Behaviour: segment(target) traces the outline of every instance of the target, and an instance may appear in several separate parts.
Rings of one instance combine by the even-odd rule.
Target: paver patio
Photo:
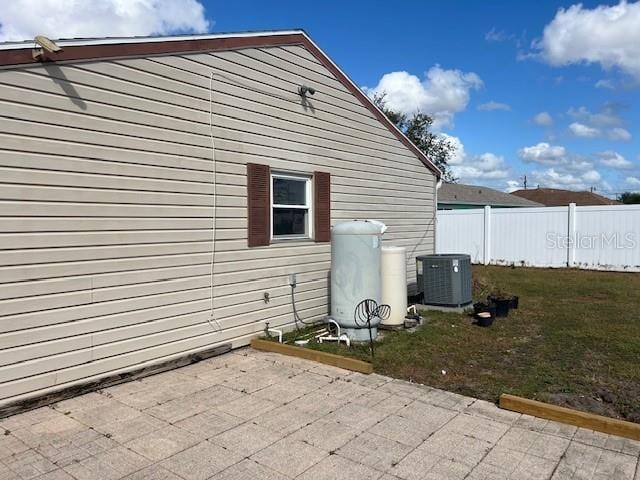
[[[411,480],[426,479],[619,479],[640,480],[640,442],[594,432],[498,409],[487,402],[377,375],[368,376],[289,357],[243,349],[176,370],[99,391],[0,420],[0,479],[149,479],[218,480],[263,479],[284,480],[292,478],[320,480],[349,479]]]

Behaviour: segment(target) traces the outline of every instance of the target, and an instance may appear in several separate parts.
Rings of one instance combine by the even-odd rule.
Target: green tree
[[[625,192],[621,194],[620,194],[617,199],[618,201],[624,204],[640,204],[640,192]]]
[[[389,107],[385,99],[386,93],[374,94],[373,101],[389,119],[393,123],[415,144],[417,148],[425,154],[429,160],[437,166],[443,173],[443,180],[456,183],[457,179],[453,174],[448,163],[455,153],[455,145],[447,138],[432,131],[433,119],[430,115],[421,112],[417,112],[409,116],[400,112],[395,111]]]

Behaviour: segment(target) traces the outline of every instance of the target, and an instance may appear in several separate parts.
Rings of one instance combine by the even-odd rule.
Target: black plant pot
[[[483,312],[489,312],[493,318],[496,316],[496,308],[495,304],[489,304],[481,302],[478,302],[473,304],[474,310],[474,315],[476,315]]]
[[[510,298],[510,303],[509,308],[512,309],[518,309],[519,301],[519,297],[515,295]]]
[[[511,298],[502,298],[491,295],[487,297],[490,304],[495,305],[496,317],[507,317],[509,313],[509,310],[511,302]]]
[[[495,318],[495,315],[494,315],[489,312],[480,312],[475,316],[476,322],[477,325],[483,327],[488,327],[492,325]]]

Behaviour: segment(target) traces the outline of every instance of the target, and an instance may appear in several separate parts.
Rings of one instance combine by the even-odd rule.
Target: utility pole
[[[527,177],[528,176],[524,175],[523,186],[524,184],[524,188],[526,191],[527,187]]]

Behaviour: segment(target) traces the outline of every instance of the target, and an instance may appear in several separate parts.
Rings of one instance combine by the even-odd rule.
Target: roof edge
[[[442,200],[438,199],[438,203],[447,204],[463,204],[483,206],[486,205],[498,206],[519,207],[528,207],[545,206],[539,202],[531,201],[530,205],[519,203],[490,202],[478,202],[462,200]]]
[[[373,102],[311,38],[303,29],[290,30],[178,36],[162,37],[139,37],[121,38],[56,40],[59,46],[65,48],[61,52],[54,54],[45,53],[37,59],[33,58],[32,52],[33,46],[28,42],[19,42],[0,44],[0,67],[39,65],[45,63],[51,63],[138,56],[185,53],[203,51],[217,51],[244,48],[255,48],[299,44],[304,46],[318,60],[384,125],[439,179],[443,176],[438,167],[405,136]]]
[[[145,36],[123,37],[87,38],[56,39],[53,41],[61,47],[70,47],[94,45],[103,45],[126,44],[149,43],[167,42],[193,40],[209,40],[225,38],[249,38],[269,36],[300,34],[306,35],[303,29],[292,29],[288,30],[270,30],[249,32],[207,34],[190,34],[166,36]],[[0,42],[0,51],[38,47],[32,40],[25,40],[21,41]]]

